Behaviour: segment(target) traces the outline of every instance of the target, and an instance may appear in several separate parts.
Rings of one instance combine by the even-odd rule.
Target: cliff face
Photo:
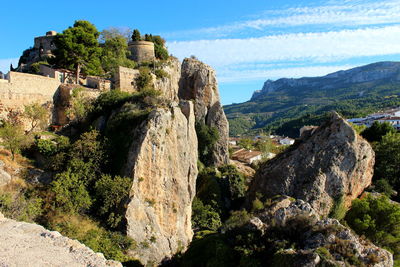
[[[134,177],[126,214],[127,222],[127,235],[135,239],[139,247],[131,253],[145,263],[157,263],[183,249],[190,243],[193,234],[191,227],[191,205],[195,192],[195,182],[197,175],[197,139],[194,124],[194,115],[192,103],[183,103],[186,117],[179,106],[173,106],[169,110],[159,109],[153,111],[135,135],[137,138],[131,147],[125,172],[126,176]]]
[[[370,145],[353,130],[349,124],[338,115],[334,113],[329,121],[322,125],[287,151],[267,162],[259,169],[250,187],[250,194],[249,201],[255,198],[257,191],[268,198],[277,195],[288,195],[309,202],[314,209],[321,215],[327,215],[338,198],[343,197],[346,205],[350,205],[351,201],[361,194],[365,188],[371,184],[374,162],[374,153]]]
[[[400,62],[379,62],[343,71],[339,71],[320,77],[309,77],[294,79],[283,78],[275,81],[267,80],[264,84],[262,90],[256,91],[251,98],[252,101],[257,100],[270,93],[281,90],[302,90],[304,86],[309,89],[328,89],[342,86],[361,83],[374,82],[385,80],[394,81],[400,81]]]
[[[213,164],[217,166],[229,163],[228,140],[229,126],[225,114],[221,105],[215,71],[207,65],[197,60],[187,58],[183,61],[181,73],[182,71],[179,89],[179,95],[180,99],[190,100],[194,100],[195,106],[194,106],[196,122],[203,123],[209,126],[216,127],[219,134],[219,139],[216,144],[213,154]]]
[[[59,233],[54,231],[49,231],[38,225],[7,219],[0,213],[0,266],[116,266],[123,266],[118,262],[106,260],[101,253],[96,253],[77,241],[63,236]]]

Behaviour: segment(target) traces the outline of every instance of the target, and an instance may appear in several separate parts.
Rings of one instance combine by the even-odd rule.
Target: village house
[[[357,125],[364,125],[368,127],[372,126],[372,124],[376,121],[383,123],[384,122],[388,122],[393,125],[396,129],[400,130],[400,108],[396,108],[394,109],[388,110],[384,112],[380,112],[372,114],[369,115],[364,118],[354,118],[348,119],[348,121]]]
[[[262,160],[262,155],[263,153],[259,151],[247,150],[243,148],[236,151],[232,154],[232,159],[248,164],[251,164],[256,162]]]
[[[287,137],[285,137],[281,139],[280,138],[279,143],[282,145],[293,145],[295,141],[294,139]]]

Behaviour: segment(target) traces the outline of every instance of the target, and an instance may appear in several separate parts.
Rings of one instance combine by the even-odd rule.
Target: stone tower
[[[147,61],[151,61],[155,59],[154,43],[153,42],[145,41],[132,41],[128,43],[128,48],[131,53],[130,58],[131,59],[137,62]]]
[[[54,39],[57,34],[57,32],[53,31],[48,31],[45,36],[36,37],[34,40],[34,47],[39,53],[39,57],[44,57],[42,56],[48,57],[52,56],[52,51],[56,48],[54,43]]]

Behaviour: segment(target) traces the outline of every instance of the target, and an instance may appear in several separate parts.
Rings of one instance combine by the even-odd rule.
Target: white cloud
[[[238,64],[263,62],[274,63],[272,62],[280,63],[290,61],[331,62],[358,57],[369,56],[378,56],[396,54],[400,54],[400,26],[389,26],[380,28],[370,28],[351,30],[334,31],[318,33],[303,33],[268,36],[257,38],[233,39],[225,39],[190,41],[183,41],[167,43],[171,53],[179,58],[187,57],[194,54],[195,56],[214,67],[219,68]]]
[[[0,59],[0,71],[7,74],[10,69],[10,64],[12,63],[14,67],[16,67],[18,63],[19,58],[10,58],[6,59]]]
[[[400,0],[388,0],[386,1],[379,1],[379,3],[368,1],[335,1],[323,6],[290,8],[279,10],[269,10],[265,11],[255,19],[235,22],[229,24],[218,26],[171,33],[164,34],[168,37],[185,36],[202,36],[202,38],[218,38],[231,36],[234,34],[248,34],[249,30],[262,31],[268,30],[271,31],[273,27],[286,27],[314,25],[330,25],[331,27],[348,26],[376,25],[400,23]]]

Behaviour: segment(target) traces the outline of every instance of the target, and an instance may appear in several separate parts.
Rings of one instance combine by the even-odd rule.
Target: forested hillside
[[[224,107],[230,123],[230,135],[237,135],[255,133],[261,131],[271,131],[283,135],[298,137],[298,130],[301,126],[309,124],[319,124],[325,117],[326,112],[335,110],[348,118],[362,116],[383,109],[400,105],[400,62],[380,62],[345,71],[341,71],[321,77],[293,79],[280,79],[276,81],[266,81],[262,90],[256,91],[250,101],[239,104],[228,105]]]

